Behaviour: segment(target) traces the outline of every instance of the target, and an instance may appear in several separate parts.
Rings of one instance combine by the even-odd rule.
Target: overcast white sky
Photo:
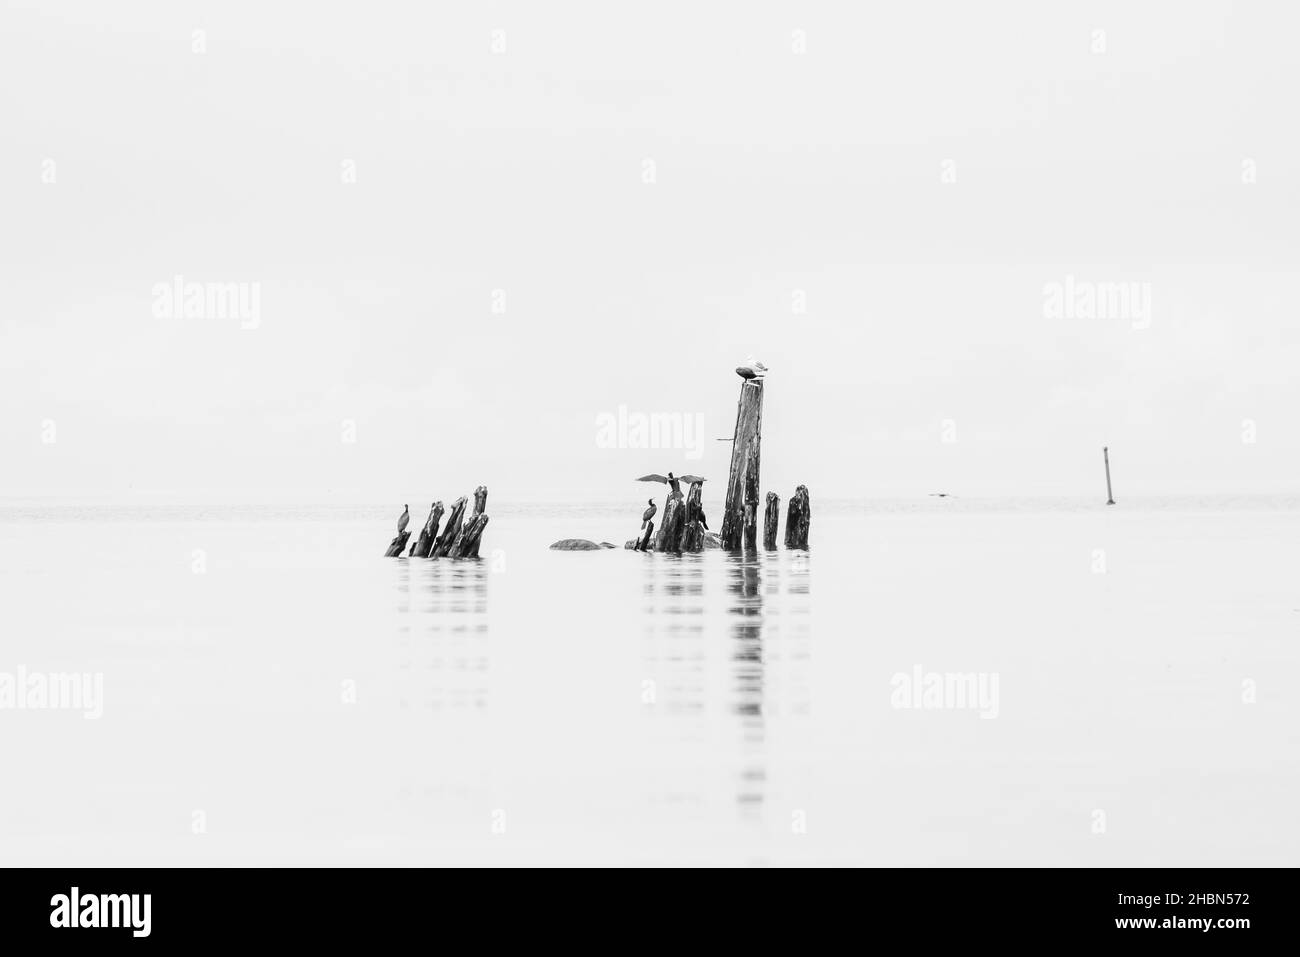
[[[0,19],[0,496],[123,496],[158,490],[222,499],[417,503],[489,485],[495,500],[646,497],[626,480],[649,470],[724,475],[739,383],[731,369],[750,352],[768,362],[762,486],[786,496],[801,481],[818,496],[1101,493],[1100,446],[1110,444],[1120,493],[1295,491],[1300,470],[1300,263],[1295,6],[1281,3],[885,4],[838,3],[475,4],[23,3],[8,0]],[[260,283],[260,322],[155,317],[152,287],[179,274],[191,281]],[[1151,322],[1046,317],[1043,287],[1071,275],[1081,282],[1149,282]],[[600,448],[597,416],[627,411],[703,416],[708,438],[701,460],[679,449]]]

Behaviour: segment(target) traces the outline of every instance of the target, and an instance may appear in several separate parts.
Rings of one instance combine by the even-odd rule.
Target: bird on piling
[[[651,481],[670,485],[672,497],[679,499],[683,497],[680,486],[680,482],[685,482],[689,485],[698,482],[705,482],[704,478],[691,475],[675,476],[670,471],[667,476],[654,473],[643,476],[636,480],[644,482]]]
[[[399,535],[403,533],[409,523],[409,505],[404,505],[404,510],[398,520],[397,530]]]
[[[765,376],[768,370],[767,366],[750,355],[746,359],[745,364],[737,367],[735,371],[744,380],[761,379]]]
[[[646,525],[654,516],[657,512],[657,507],[652,497],[648,502],[649,507],[644,510],[641,528],[644,529]]]

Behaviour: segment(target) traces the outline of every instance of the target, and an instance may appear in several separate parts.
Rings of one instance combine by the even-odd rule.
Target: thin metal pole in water
[[[1114,500],[1111,485],[1111,479],[1109,466],[1108,447],[1103,447],[1105,466],[1108,498],[1107,505],[1112,505],[1116,504]]]

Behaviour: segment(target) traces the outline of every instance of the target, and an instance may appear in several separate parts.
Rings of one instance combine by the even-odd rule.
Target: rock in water
[[[604,547],[613,547],[613,546],[598,544],[592,541],[583,539],[565,539],[553,543],[549,548],[555,550],[600,550]]]

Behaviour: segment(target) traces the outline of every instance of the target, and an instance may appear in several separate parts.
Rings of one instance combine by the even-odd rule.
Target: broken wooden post
[[[766,496],[766,503],[764,519],[764,528],[763,545],[766,550],[773,550],[777,548],[776,538],[778,529],[779,513],[779,496],[773,492],[768,492]]]
[[[720,539],[722,549],[737,550],[742,547],[746,520],[745,504],[751,489],[755,513],[757,507],[763,390],[763,379],[751,379],[743,382],[740,395]]]
[[[439,536],[430,556],[435,558],[448,556],[461,531],[463,516],[467,501],[466,496],[461,496],[453,504],[442,534]]]
[[[485,513],[486,500],[488,493],[487,487],[480,485],[474,490],[474,510],[469,518],[457,533],[448,552],[448,557],[457,558],[479,558],[479,540],[490,518]]]
[[[437,501],[432,504],[430,513],[417,541],[414,553],[415,557],[428,558],[437,537],[438,527],[444,511],[444,505],[442,501]]]
[[[654,530],[654,525],[653,521],[647,521],[644,535],[638,544],[634,546],[634,550],[648,551]]]
[[[810,507],[809,494],[805,485],[799,485],[789,503],[786,529],[785,544],[786,548],[802,549],[807,550],[810,519]]]
[[[655,543],[655,550],[659,552],[678,552],[681,548],[681,541],[685,526],[685,503],[683,498],[676,496],[670,491],[663,512],[662,520],[658,536]]]
[[[1108,447],[1103,447],[1108,497],[1107,505],[1115,505],[1112,492],[1108,455]]]
[[[705,528],[701,501],[702,495],[702,482],[693,482],[690,487],[686,500],[684,526],[680,547],[681,552],[699,552],[705,548]]]
[[[450,557],[457,558],[479,558],[479,545],[481,536],[489,521],[489,516],[481,512],[476,511],[471,518],[456,541]]]
[[[385,553],[385,557],[402,557],[402,551],[411,535],[410,531],[403,531],[393,540]]]

